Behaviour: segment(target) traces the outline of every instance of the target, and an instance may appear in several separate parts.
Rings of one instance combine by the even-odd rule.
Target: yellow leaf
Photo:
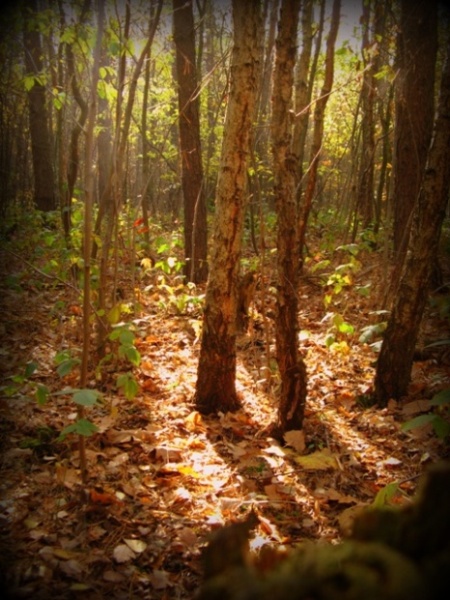
[[[147,545],[144,541],[137,539],[124,539],[125,542],[130,549],[134,552],[138,554],[142,553],[147,547]]]
[[[335,457],[331,453],[328,449],[324,449],[308,455],[302,456],[298,456],[294,458],[295,462],[301,466],[306,470],[319,470],[338,469],[338,463]]]

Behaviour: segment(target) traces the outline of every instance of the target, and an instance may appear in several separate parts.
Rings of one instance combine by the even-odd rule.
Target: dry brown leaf
[[[154,589],[158,590],[162,590],[167,588],[167,587],[172,585],[170,581],[169,575],[166,571],[160,570],[155,569],[150,575],[149,579]]]
[[[287,445],[295,449],[297,453],[301,453],[306,449],[305,435],[303,430],[292,430],[285,433],[284,436]]]

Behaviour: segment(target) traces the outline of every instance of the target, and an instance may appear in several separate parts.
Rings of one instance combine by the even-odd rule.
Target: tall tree
[[[292,149],[296,156],[298,164],[298,181],[296,193],[298,203],[301,197],[303,173],[303,163],[309,119],[312,90],[312,81],[309,77],[313,37],[313,0],[305,0],[302,7],[302,49],[297,63],[295,77],[295,117],[292,145]],[[324,9],[325,3],[322,2],[320,14],[319,33],[317,38],[321,38],[322,26],[324,15]],[[312,74],[315,74],[319,51],[316,51],[314,61],[311,70]],[[318,45],[316,49],[320,49],[320,39],[318,39]]]
[[[185,274],[188,280],[198,283],[205,281],[207,274],[207,228],[200,132],[199,101],[199,88],[197,78],[194,17],[193,12],[193,0],[173,0],[173,28],[176,51],[176,68],[178,88],[180,146],[181,155],[182,185],[184,201],[184,236],[186,265]]]
[[[362,25],[363,29],[362,42],[362,54],[364,67],[360,99],[362,112],[361,125],[361,131],[362,145],[357,188],[357,206],[358,212],[362,219],[364,229],[372,222],[374,213],[373,197],[374,185],[375,126],[374,115],[374,104],[376,89],[375,75],[377,70],[376,58],[378,54],[370,35],[371,15],[373,2],[363,1]]]
[[[28,92],[29,114],[29,119],[32,153],[34,180],[34,199],[36,207],[43,211],[51,211],[56,209],[55,184],[52,150],[52,143],[49,119],[48,101],[44,79],[43,53],[39,28],[39,14],[36,0],[30,0],[24,8],[24,36],[25,62],[28,78],[34,79]]]
[[[375,398],[379,406],[385,406],[390,398],[399,398],[406,394],[410,378],[414,350],[420,325],[428,294],[431,273],[436,258],[442,225],[447,207],[450,188],[450,162],[448,158],[448,150],[450,146],[450,40],[448,40],[446,61],[443,70],[440,88],[440,95],[433,133],[419,195],[415,206],[412,231],[405,265],[398,289],[394,306],[389,319],[378,360],[375,379]]]
[[[397,257],[397,262],[401,265],[406,251],[411,223],[411,217],[420,188],[433,125],[435,70],[437,47],[437,0],[431,0],[425,3],[418,0],[400,0],[400,32],[398,38],[398,73],[395,94],[395,122],[393,187],[392,192],[394,216],[394,247]]]
[[[277,243],[277,268],[278,272],[277,289],[276,354],[281,380],[278,419],[274,432],[278,437],[290,430],[298,430],[302,428],[307,388],[305,365],[298,351],[298,252],[297,205],[295,195],[295,188],[298,168],[296,156],[291,149],[291,132],[292,120],[291,111],[297,34],[300,6],[300,0],[282,0],[277,34],[272,103],[272,120],[271,125],[274,167],[274,190],[278,222]]]
[[[260,1],[244,2],[233,0],[232,6],[234,33],[234,44],[231,62],[230,86],[217,188],[213,233],[214,243],[211,250],[210,266],[206,292],[202,334],[195,395],[195,403],[201,413],[236,410],[240,405],[235,385],[236,369],[236,331],[239,266],[244,218],[247,201],[247,169],[250,150],[252,121],[254,116],[258,87],[261,52],[259,47],[262,23]]]
[[[334,75],[334,53],[336,40],[339,27],[341,0],[334,0],[333,2],[331,22],[326,45],[325,69],[323,85],[315,104],[314,115],[314,125],[312,137],[310,160],[308,173],[306,187],[301,203],[299,221],[299,232],[300,266],[302,269],[302,262],[303,250],[305,243],[307,224],[314,196],[316,185],[318,169],[322,147],[324,128],[324,118],[327,102],[332,90]]]

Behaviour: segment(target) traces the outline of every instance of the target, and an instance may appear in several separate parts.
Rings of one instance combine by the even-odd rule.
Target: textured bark
[[[214,243],[212,247],[205,303],[202,337],[195,396],[195,404],[201,413],[225,412],[237,409],[240,404],[235,386],[236,366],[236,323],[237,313],[239,264],[244,217],[247,200],[247,168],[250,149],[251,128],[255,110],[259,77],[260,40],[262,23],[260,2],[244,2],[233,0],[234,45],[232,57],[230,87],[216,197],[216,209],[213,232]]]
[[[278,221],[277,242],[277,269],[278,275],[277,290],[276,347],[277,359],[281,380],[277,428],[276,435],[282,435],[285,431],[302,429],[306,393],[306,370],[298,351],[298,261],[297,208],[295,196],[295,190],[297,171],[297,160],[291,149],[291,111],[297,32],[300,4],[300,0],[282,0],[276,45],[276,51],[272,105],[272,134],[274,165],[274,191]]]
[[[411,229],[411,216],[419,192],[427,155],[433,125],[435,69],[437,46],[437,0],[426,2],[401,0],[401,28],[398,40],[398,73],[396,91],[395,118],[393,200],[394,204],[394,247],[398,262],[402,263],[408,243],[408,236]]]
[[[400,398],[406,394],[410,378],[414,350],[420,325],[428,294],[430,278],[437,253],[440,233],[446,210],[450,188],[450,162],[448,158],[448,149],[450,145],[450,45],[449,43],[441,84],[438,110],[422,184],[414,213],[413,228],[404,269],[400,282],[395,303],[389,319],[378,361],[375,379],[375,397],[379,406],[385,406],[389,398]]]
[[[179,125],[182,178],[182,183],[184,202],[184,236],[186,265],[185,274],[188,280],[198,283],[205,281],[207,276],[207,240],[206,207],[204,191],[200,133],[199,106],[199,92],[197,79],[194,20],[192,0],[173,0],[174,13],[173,18],[174,39],[176,50],[176,68],[178,84]]]
[[[54,169],[52,159],[52,147],[45,85],[36,79],[32,88],[28,91],[29,113],[29,120],[32,152],[34,183],[34,201],[37,209],[44,211],[51,211],[56,209]],[[43,72],[42,51],[40,34],[36,27],[31,25],[33,19],[28,19],[28,9],[36,19],[37,9],[37,4],[35,0],[30,0],[25,10],[24,40],[25,52],[25,64],[28,74],[33,74],[37,79]]]

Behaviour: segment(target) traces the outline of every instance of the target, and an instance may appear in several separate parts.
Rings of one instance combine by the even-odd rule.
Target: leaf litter
[[[254,510],[259,517],[249,547],[264,560],[275,561],[274,549],[288,549],[309,538],[337,541],[348,532],[356,512],[374,500],[394,504],[409,501],[424,465],[445,455],[448,449],[429,432],[401,432],[404,419],[428,409],[429,389],[433,381],[449,387],[449,371],[430,359],[415,365],[410,395],[402,402],[390,402],[387,409],[363,408],[359,400],[369,391],[373,378],[375,357],[369,345],[350,341],[340,352],[325,348],[327,329],[321,292],[316,285],[303,284],[307,307],[300,314],[302,350],[308,367],[309,387],[304,430],[287,432],[283,447],[265,433],[276,414],[276,388],[266,391],[261,333],[255,326],[239,343],[237,384],[242,396],[242,409],[235,414],[221,414],[216,418],[200,416],[192,404],[198,356],[198,318],[162,315],[153,296],[148,298],[136,345],[142,357],[141,366],[134,369],[141,391],[132,401],[119,394],[104,379],[104,402],[88,410],[99,431],[87,439],[88,486],[81,485],[77,448],[70,436],[58,443],[57,435],[76,415],[64,396],[57,396],[42,408],[33,398],[33,385],[42,384],[57,392],[65,385],[76,387],[76,379],[56,377],[53,356],[63,347],[78,347],[80,314],[69,309],[67,318],[54,319],[52,313],[56,298],[64,298],[68,306],[77,306],[69,291],[34,286],[31,276],[19,296],[2,282],[3,316],[1,425],[2,471],[0,518],[2,523],[1,554],[9,584],[14,584],[19,598],[62,598],[77,592],[88,598],[192,598],[202,579],[201,553],[212,533],[227,524],[244,521]],[[369,299],[348,295],[346,310],[363,327],[371,309]],[[38,370],[12,393],[8,387],[12,379],[29,360],[38,363]],[[43,428],[55,432],[35,447],[24,447],[24,439],[36,439]]]

